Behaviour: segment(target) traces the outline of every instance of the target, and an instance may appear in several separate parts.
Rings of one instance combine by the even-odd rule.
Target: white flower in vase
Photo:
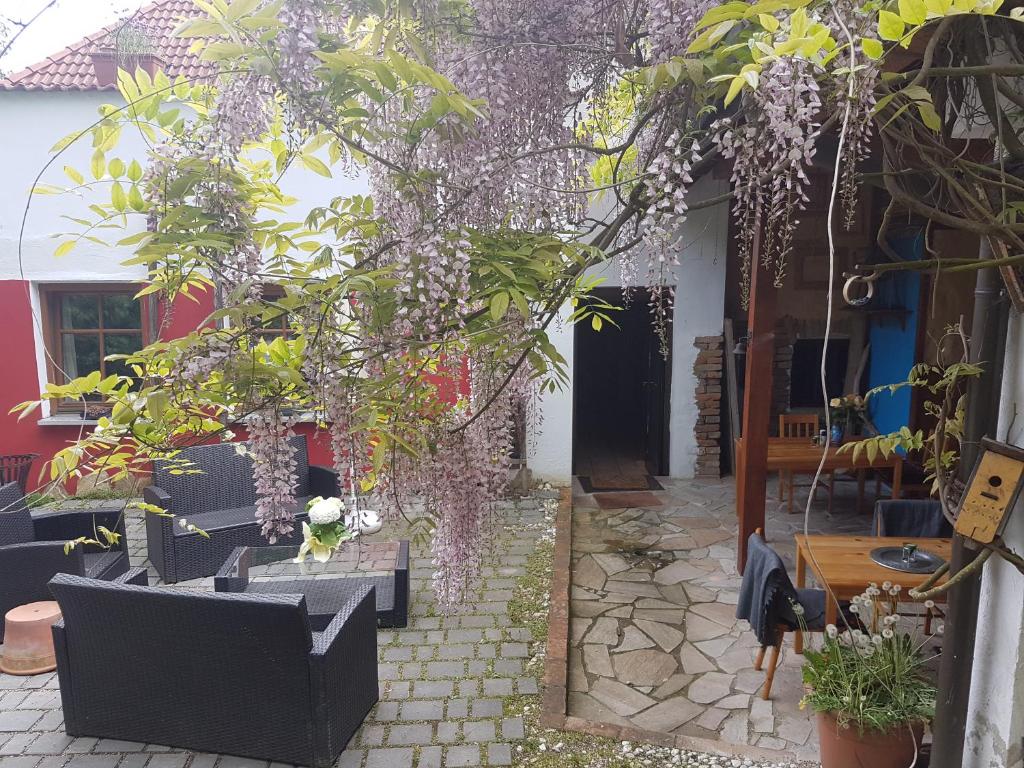
[[[326,498],[318,497],[310,501],[308,510],[310,523],[320,525],[328,524],[336,522],[340,520],[345,507],[344,503],[340,498],[334,497]]]

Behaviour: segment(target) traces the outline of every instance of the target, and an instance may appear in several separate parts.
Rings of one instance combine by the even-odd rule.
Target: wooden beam
[[[758,528],[765,528],[765,514],[768,442],[772,403],[774,359],[775,355],[776,293],[771,272],[761,264],[761,233],[759,227],[754,236],[752,251],[750,302],[748,313],[748,334],[744,389],[744,405],[742,417],[742,454],[738,459],[736,500],[738,521],[737,564],[740,574],[744,570],[747,554],[747,538]]]

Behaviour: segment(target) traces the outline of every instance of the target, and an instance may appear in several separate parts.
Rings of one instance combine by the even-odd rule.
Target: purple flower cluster
[[[271,544],[276,543],[278,536],[288,536],[294,529],[295,491],[298,481],[295,448],[290,438],[294,437],[293,418],[282,414],[279,410],[269,408],[250,415],[248,423],[249,439],[248,451],[253,461],[253,471],[256,493],[256,517],[262,524],[262,532]]]

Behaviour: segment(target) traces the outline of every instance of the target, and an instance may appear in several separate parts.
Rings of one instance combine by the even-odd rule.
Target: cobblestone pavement
[[[512,765],[514,743],[524,737],[522,718],[505,716],[505,698],[538,693],[538,681],[525,666],[530,638],[527,628],[510,626],[508,608],[517,577],[523,574],[523,565],[547,525],[541,500],[529,499],[508,507],[492,553],[485,557],[482,572],[467,594],[464,611],[452,617],[436,616],[431,587],[432,564],[428,548],[414,541],[411,548],[411,597],[409,628],[378,631],[380,690],[381,698],[336,764],[341,768],[455,768],[459,766]],[[56,673],[20,678],[0,673],[0,768],[267,768],[266,761],[179,751],[160,746],[91,738],[70,738],[64,733]],[[149,565],[145,558],[145,536],[140,517],[129,518],[128,534],[133,565]],[[392,522],[370,539],[403,538],[402,526]],[[175,586],[212,588],[212,578]],[[151,583],[156,583],[156,574],[151,569]]]
[[[683,481],[658,478],[666,490],[636,496],[638,506],[628,507],[630,494],[583,494],[577,483],[573,500],[573,541],[569,673],[569,714],[591,720],[780,751],[780,758],[818,761],[817,740],[810,715],[798,709],[802,688],[799,658],[786,643],[769,702],[759,697],[765,674],[752,669],[757,643],[746,622],[733,618],[741,580],[736,571],[736,527],[734,485],[732,479]],[[870,517],[855,510],[855,483],[837,482],[834,514],[825,514],[823,500],[812,513],[813,533],[867,533]],[[768,539],[795,573],[793,533],[803,530],[803,514],[788,514],[769,487]]]

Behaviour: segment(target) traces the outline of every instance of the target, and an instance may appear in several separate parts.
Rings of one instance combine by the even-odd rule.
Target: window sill
[[[99,420],[85,418],[72,414],[60,414],[38,419],[36,423],[40,426],[51,427],[66,427],[95,426],[99,424]]]

